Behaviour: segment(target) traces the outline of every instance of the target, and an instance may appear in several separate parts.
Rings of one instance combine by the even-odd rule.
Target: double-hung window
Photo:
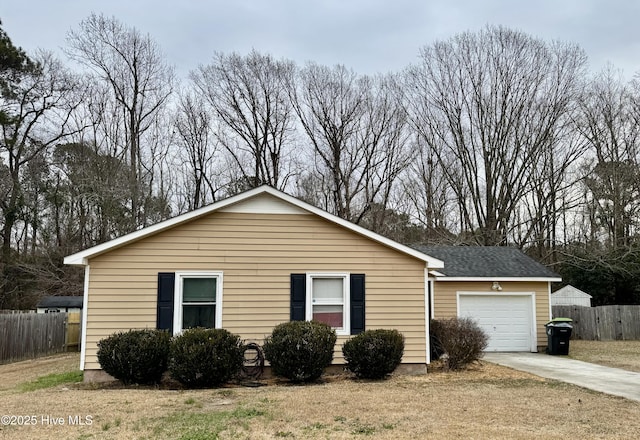
[[[350,303],[350,286],[348,273],[307,273],[306,288],[306,319],[323,322],[333,327],[338,335],[348,335],[350,327],[349,305]]]
[[[193,273],[185,272],[175,274],[175,301],[173,325],[175,334],[179,334],[182,330],[195,327],[214,328],[221,328],[222,280],[222,272],[203,272]]]

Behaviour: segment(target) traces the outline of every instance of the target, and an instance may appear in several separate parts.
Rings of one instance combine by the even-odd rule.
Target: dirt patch
[[[477,363],[465,372],[446,372],[434,365],[428,374],[416,376],[398,375],[386,381],[355,380],[344,374],[324,377],[321,382],[307,385],[292,385],[276,380],[266,381],[263,386],[245,387],[236,385],[204,390],[185,390],[148,387],[125,387],[113,384],[62,386],[30,392],[20,392],[16,386],[0,393],[0,407],[5,414],[34,415],[37,423],[30,425],[0,426],[0,439],[28,438],[33,439],[57,438],[128,439],[193,438],[206,439],[245,438],[268,439],[286,438],[351,439],[365,438],[380,439],[449,438],[474,438],[479,439],[596,438],[611,439],[640,437],[640,403],[598,393],[487,363]],[[24,365],[0,366],[0,377],[12,370],[12,383],[18,385],[26,377],[63,370],[69,365],[78,368],[67,355]],[[64,425],[54,425],[61,420]]]

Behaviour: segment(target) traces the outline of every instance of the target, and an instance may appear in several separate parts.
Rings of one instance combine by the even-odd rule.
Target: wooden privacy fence
[[[18,313],[16,314],[0,314],[0,364],[35,358],[41,356],[49,355],[65,351],[68,348],[79,347],[79,336],[80,332],[79,313],[76,313],[77,317],[70,316],[66,313],[50,313],[46,314],[26,313]]]
[[[573,338],[587,340],[640,340],[640,305],[613,305],[609,306],[588,307],[580,306],[552,306],[552,313],[553,317],[567,317],[573,319]]]

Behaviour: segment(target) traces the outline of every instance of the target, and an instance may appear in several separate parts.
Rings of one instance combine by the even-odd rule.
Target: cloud
[[[520,30],[546,40],[560,40],[580,44],[590,57],[592,69],[597,70],[609,61],[629,74],[640,69],[637,55],[640,42],[636,21],[640,13],[640,3],[621,0],[540,0],[533,2],[515,2],[511,0],[397,0],[393,2],[381,0],[331,0],[319,2],[306,2],[295,0],[184,1],[170,2],[164,0],[58,1],[32,0],[28,2],[10,2],[3,6],[2,16],[3,27],[15,43],[30,51],[38,47],[56,51],[64,45],[66,33],[92,12],[108,15],[151,35],[161,46],[169,59],[182,75],[201,64],[209,62],[215,51],[246,53],[253,49],[281,58],[291,59],[301,64],[309,60],[328,65],[343,64],[361,73],[397,71],[416,61],[421,47],[466,31],[476,31],[489,24],[501,25]]]

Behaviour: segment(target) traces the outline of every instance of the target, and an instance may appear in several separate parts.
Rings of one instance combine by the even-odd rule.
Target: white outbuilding
[[[570,285],[568,285],[551,294],[551,306],[562,305],[571,305],[591,307],[591,302],[592,296],[585,292]]]

